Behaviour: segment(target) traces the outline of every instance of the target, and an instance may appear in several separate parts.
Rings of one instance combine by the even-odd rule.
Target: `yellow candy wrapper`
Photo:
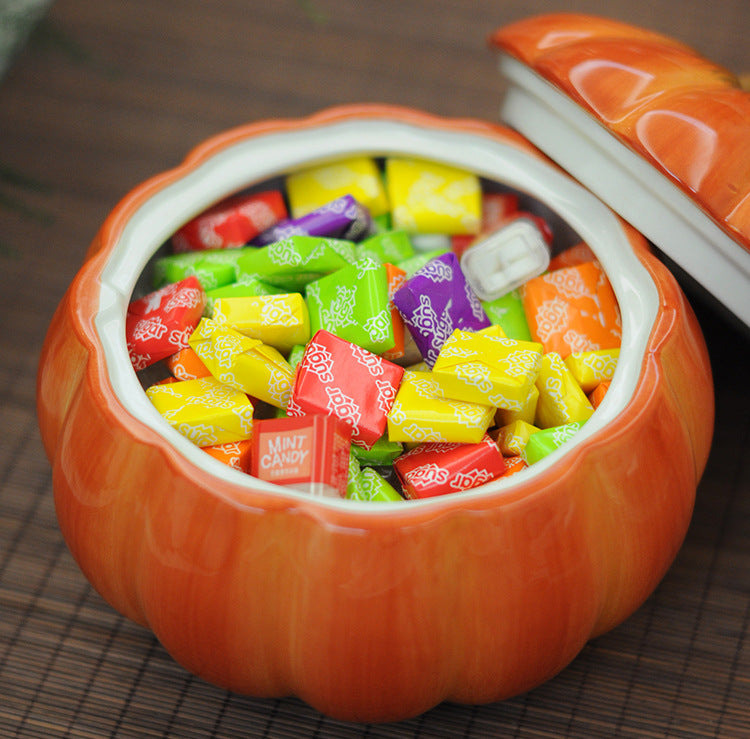
[[[274,348],[257,339],[250,338],[229,327],[217,323],[211,319],[203,318],[189,339],[189,344],[215,377],[222,382],[279,408],[286,408],[289,399],[294,378],[293,371],[282,355]]]
[[[390,209],[381,175],[374,160],[368,157],[353,157],[333,163],[311,167],[291,174],[286,178],[287,193],[292,217],[298,218],[344,195],[350,195],[374,217],[384,214]]]
[[[524,421],[518,420],[508,425],[502,427],[490,435],[494,438],[501,452],[505,456],[519,456],[523,455],[529,437],[540,429],[533,425]]]
[[[571,372],[558,353],[550,352],[543,356],[536,382],[539,393],[535,423],[540,429],[554,427],[576,422],[585,422],[595,410]]]
[[[599,383],[612,380],[619,357],[620,348],[609,349],[571,353],[565,360],[565,363],[585,393],[590,393]]]
[[[410,233],[475,234],[480,232],[482,211],[480,179],[472,173],[437,163],[415,159],[388,158],[385,165],[387,192],[391,207],[393,228],[405,230]]]
[[[495,416],[495,424],[499,426],[509,425],[515,421],[523,421],[533,425],[536,417],[536,412],[539,396],[539,391],[534,383],[531,387],[526,400],[520,410],[498,409]]]
[[[211,376],[201,378],[154,385],[146,389],[146,394],[160,414],[179,432],[199,447],[205,447],[248,439],[252,435],[254,407],[244,393],[223,383]]]
[[[542,356],[542,345],[537,343],[519,341],[485,333],[455,330],[442,346],[433,368],[433,375],[447,397],[517,411],[522,410],[536,379]]]
[[[297,292],[283,294],[219,298],[214,303],[212,318],[216,323],[230,327],[250,338],[257,339],[275,348],[285,355],[296,345],[305,344],[310,340],[310,323],[308,310],[303,296]]]
[[[390,441],[415,442],[446,442],[477,443],[481,440],[494,416],[494,406],[447,399],[430,372],[418,372],[406,371],[388,415],[388,437]]]

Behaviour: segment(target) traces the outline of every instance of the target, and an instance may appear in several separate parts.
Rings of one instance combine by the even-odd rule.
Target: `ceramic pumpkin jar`
[[[105,221],[53,319],[40,360],[37,409],[43,440],[54,469],[55,502],[62,533],[87,579],[115,609],[151,630],[179,664],[212,683],[253,696],[296,695],[329,716],[358,721],[396,720],[416,715],[444,700],[478,703],[500,700],[536,686],[567,666],[588,640],[619,624],[647,598],[669,567],[686,534],[697,484],[707,459],[714,422],[709,359],[695,317],[671,274],[650,252],[643,237],[509,128],[480,121],[443,119],[410,109],[365,105],[331,109],[305,119],[255,123],[220,134],[195,149],[181,165],[133,189]],[[616,374],[603,404],[572,440],[522,474],[460,493],[430,499],[379,504],[315,497],[266,483],[215,461],[167,425],[148,401],[130,363],[123,333],[126,309],[151,256],[188,219],[229,194],[304,166],[362,153],[412,155],[457,166],[514,189],[588,243],[609,276],[622,313],[622,351]]]

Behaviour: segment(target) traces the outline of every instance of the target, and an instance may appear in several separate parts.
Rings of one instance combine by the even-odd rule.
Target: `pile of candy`
[[[280,187],[230,197],[185,224],[171,239],[172,252],[154,260],[153,292],[130,303],[126,324],[128,348],[134,369],[159,366],[170,371],[161,381],[142,380],[152,404],[174,428],[212,456],[258,478],[316,494],[371,501],[391,501],[455,493],[522,470],[560,446],[587,421],[606,393],[618,360],[621,321],[615,296],[591,250],[581,242],[550,259],[551,229],[541,218],[519,209],[518,195],[489,188],[475,175],[440,164],[416,159],[355,157],[289,174]]]

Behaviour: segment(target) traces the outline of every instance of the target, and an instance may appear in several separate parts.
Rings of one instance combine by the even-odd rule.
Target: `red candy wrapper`
[[[174,252],[198,251],[212,249],[236,248],[246,244],[256,236],[287,216],[287,210],[282,193],[276,190],[227,198],[199,215],[179,229],[171,239]]]
[[[126,338],[129,355],[135,370],[140,370],[187,347],[189,337],[202,316],[206,298],[205,293],[196,277],[192,276],[176,283],[172,283],[129,304],[126,320]]]
[[[413,499],[431,497],[467,490],[488,482],[502,475],[506,468],[506,463],[497,446],[488,434],[479,443],[473,444],[451,443],[424,443],[403,454],[394,461],[394,468],[401,482],[404,494],[408,498]]]
[[[334,416],[316,414],[296,418],[290,417],[257,421],[253,430],[250,470],[252,475],[260,479],[320,496],[345,497],[347,484],[351,437],[351,426]]]
[[[385,433],[388,414],[404,372],[403,368],[325,330],[318,330],[310,341],[297,368],[295,380],[287,410],[290,417],[317,413],[337,416],[352,427],[352,443],[368,449]]]

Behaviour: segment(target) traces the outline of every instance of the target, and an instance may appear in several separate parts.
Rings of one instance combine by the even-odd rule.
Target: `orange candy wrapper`
[[[249,472],[252,444],[251,439],[248,439],[239,441],[205,447],[201,449],[219,461],[229,466],[244,472]]]
[[[556,352],[564,358],[573,352],[590,351],[620,347],[621,337],[621,319],[615,295],[607,278],[597,262],[593,261],[552,271],[528,281],[521,289],[522,298],[532,338],[542,344],[545,352]]]

